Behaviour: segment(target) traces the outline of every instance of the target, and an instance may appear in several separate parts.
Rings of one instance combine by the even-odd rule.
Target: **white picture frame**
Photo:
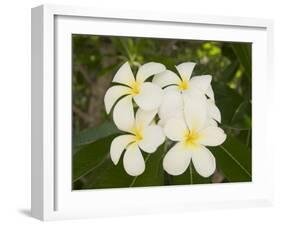
[[[149,213],[172,211],[180,211],[211,208],[247,207],[271,205],[273,201],[273,179],[269,176],[272,171],[273,153],[266,135],[267,126],[264,122],[267,116],[267,111],[271,109],[271,102],[266,101],[272,92],[273,76],[272,72],[273,46],[273,24],[271,20],[247,18],[191,15],[124,11],[94,9],[77,7],[48,5],[44,5],[32,9],[32,187],[32,203],[31,210],[32,216],[42,220],[49,220]],[[155,187],[128,189],[111,189],[76,191],[71,191],[71,53],[71,46],[70,37],[72,33],[110,35],[176,38],[184,38],[187,30],[189,31],[189,39],[236,41],[245,41],[253,43],[253,72],[254,76],[253,85],[253,181],[249,183],[235,183],[210,185]],[[263,154],[266,149],[266,155]]]

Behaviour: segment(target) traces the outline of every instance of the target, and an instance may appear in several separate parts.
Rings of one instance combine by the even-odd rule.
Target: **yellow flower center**
[[[140,92],[140,83],[138,82],[134,82],[130,85],[131,89],[131,94],[134,95],[134,96],[139,94]]]
[[[133,130],[134,136],[135,134],[135,142],[138,142],[142,140],[143,138],[143,134],[142,136],[143,129],[139,127],[138,129],[138,127],[134,127]]]
[[[200,136],[199,134],[193,131],[189,131],[191,132],[186,132],[185,136],[184,137],[185,144],[192,145],[197,145],[198,143],[198,139],[199,141]]]
[[[184,91],[182,90],[187,90],[189,86],[188,81],[184,80],[182,81],[178,84],[178,86],[179,90]]]

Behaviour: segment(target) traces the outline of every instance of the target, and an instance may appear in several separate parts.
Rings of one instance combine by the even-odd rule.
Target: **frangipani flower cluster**
[[[110,155],[115,166],[119,161],[124,151],[123,163],[125,171],[132,176],[137,176],[142,174],[145,170],[145,162],[142,155],[142,151],[152,154],[156,151],[161,144],[168,140],[175,143],[168,151],[167,149],[163,161],[163,167],[166,172],[171,175],[179,175],[185,172],[191,161],[192,161],[197,172],[204,177],[208,177],[213,174],[216,168],[216,162],[214,157],[207,147],[220,145],[225,141],[226,135],[222,129],[217,126],[221,119],[221,114],[215,103],[214,93],[211,84],[212,77],[209,75],[204,75],[191,77],[192,72],[196,63],[188,62],[176,66],[179,75],[169,70],[163,65],[159,63],[152,62],[141,65],[135,77],[129,65],[127,61],[117,72],[113,79],[113,83],[119,83],[109,88],[106,93],[104,100],[107,113],[113,112],[113,120],[119,130],[125,133],[117,137],[111,142]]]

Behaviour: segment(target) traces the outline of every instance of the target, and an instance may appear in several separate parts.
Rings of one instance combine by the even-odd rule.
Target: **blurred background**
[[[251,83],[252,79],[251,60],[251,43],[241,43],[214,41],[180,40],[145,38],[117,37],[82,35],[72,35],[72,42],[73,65],[72,83],[73,117],[72,121],[73,135],[73,189],[83,189],[171,185],[213,183],[240,182],[251,181]],[[127,175],[123,169],[122,161],[115,167],[108,156],[111,140],[120,133],[112,123],[111,116],[106,114],[103,101],[106,90],[110,87],[113,76],[121,65],[128,60],[134,72],[144,63],[152,61],[164,64],[168,69],[175,71],[175,65],[188,61],[197,62],[193,75],[199,75],[208,74],[212,75],[212,86],[214,90],[216,103],[222,113],[222,122],[220,126],[224,129],[228,136],[227,141],[219,147],[210,148],[217,161],[217,170],[211,178],[203,178],[196,174],[191,165],[189,170],[181,176],[173,177],[166,174],[163,170],[161,160],[166,151],[162,146],[155,156],[144,155],[146,162],[146,170],[144,174],[134,178]]]

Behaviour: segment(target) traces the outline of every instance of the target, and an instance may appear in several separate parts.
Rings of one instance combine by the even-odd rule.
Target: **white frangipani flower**
[[[192,62],[186,62],[180,64],[176,66],[176,68],[179,74],[179,76],[175,73],[169,70],[167,70],[155,75],[152,82],[158,85],[162,88],[168,87],[169,86],[175,90],[179,91],[183,94],[188,94],[192,92],[195,92],[208,95],[208,96],[213,98],[213,92],[211,86],[210,87],[212,77],[209,75],[205,75],[195,76],[191,77],[192,72],[196,64]]]
[[[189,165],[191,160],[197,172],[204,177],[208,177],[213,174],[216,168],[216,162],[214,157],[210,151],[205,146],[216,146],[221,144],[226,140],[226,135],[223,130],[215,125],[210,124],[208,118],[205,104],[200,102],[203,99],[194,97],[188,99],[184,111],[184,115],[185,121],[181,118],[174,118],[169,120],[164,127],[164,132],[169,139],[177,142],[166,154],[163,161],[163,166],[166,172],[172,175],[179,175],[185,172]]]
[[[153,124],[153,120],[156,114],[157,114],[157,110],[145,111],[139,108],[136,113],[135,119],[134,117],[133,110],[131,107],[130,113],[125,117],[131,117],[127,119],[128,124],[124,130],[129,133],[125,135],[121,135],[117,137],[112,141],[110,149],[110,155],[112,160],[115,165],[118,163],[121,156],[124,150],[126,149],[124,156],[123,161],[124,168],[127,173],[132,176],[137,176],[143,173],[145,169],[145,162],[142,155],[141,150],[142,150],[148,153],[152,153],[156,151],[159,146],[164,142],[165,136],[163,130],[160,126]],[[120,128],[124,125],[119,125]]]
[[[183,109],[185,104],[185,100],[194,96],[197,97],[201,96],[202,102],[207,101],[205,103],[208,107],[208,114],[210,119],[214,119],[218,122],[221,122],[221,117],[219,109],[215,106],[214,93],[211,86],[211,81],[212,77],[208,75],[195,76],[190,79],[195,63],[190,62],[186,62],[176,66],[180,76],[171,71],[167,70],[158,74],[153,77],[153,83],[157,84],[162,88],[164,88],[164,93],[163,100],[159,108],[159,115],[160,119],[159,124],[164,126],[167,121],[172,118],[176,118],[183,117]],[[208,99],[206,98],[206,94],[210,98]]]
[[[115,85],[108,89],[105,95],[104,100],[106,112],[109,113],[116,102],[113,112],[113,119],[116,124],[122,126],[118,129],[123,129],[127,126],[127,117],[129,113],[130,109],[133,104],[132,99],[134,99],[135,103],[142,109],[148,111],[156,109],[159,107],[162,101],[163,94],[163,90],[158,86],[150,82],[145,81],[151,76],[162,72],[166,69],[165,66],[159,63],[151,62],[140,66],[135,78],[128,62],[125,62],[117,72],[112,81],[121,85]],[[129,128],[124,129],[128,131]],[[120,96],[122,98],[119,100]]]

